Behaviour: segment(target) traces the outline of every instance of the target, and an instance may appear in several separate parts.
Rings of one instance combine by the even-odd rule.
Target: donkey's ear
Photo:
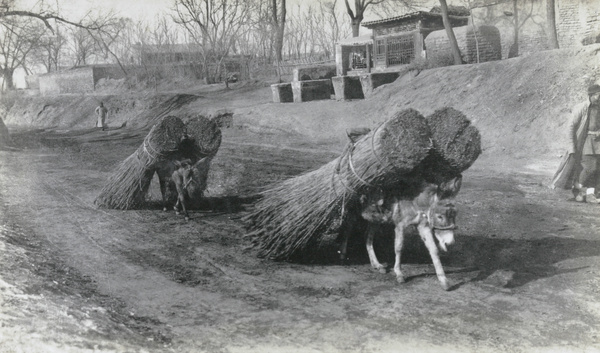
[[[451,198],[456,196],[460,190],[462,183],[462,175],[459,174],[458,176],[454,178],[444,182],[439,186],[439,190],[440,198],[444,199],[445,198]]]
[[[180,161],[176,160],[175,162],[174,160],[174,163],[177,168],[181,168],[182,165]]]
[[[211,160],[212,160],[212,156],[207,156],[200,159],[195,163],[194,162],[194,167],[196,167],[208,162]]]

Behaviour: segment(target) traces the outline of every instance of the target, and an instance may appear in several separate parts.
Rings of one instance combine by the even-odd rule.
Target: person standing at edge
[[[569,131],[569,135],[571,143],[571,149],[568,151],[575,157],[575,161],[580,160],[580,162],[575,164],[576,169],[573,178],[574,182],[573,191],[576,202],[600,203],[600,199],[596,197],[596,191],[600,186],[600,85],[595,84],[588,86],[588,97],[589,101],[581,104],[575,108]]]
[[[108,112],[102,101],[101,101],[99,106],[95,108],[95,113],[97,117],[96,127],[101,127],[103,131],[107,128],[106,119]]]

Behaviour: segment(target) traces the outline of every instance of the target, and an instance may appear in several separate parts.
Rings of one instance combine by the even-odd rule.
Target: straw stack
[[[262,200],[258,201],[253,212],[245,218],[251,231],[248,236],[259,250],[259,256],[282,260],[292,259],[297,254],[319,242],[323,234],[335,232],[343,222],[342,217],[346,208],[353,202],[358,194],[373,188],[384,188],[391,187],[401,181],[403,175],[412,172],[428,154],[431,147],[430,132],[425,119],[418,111],[410,109],[395,114],[380,126],[349,146],[341,156],[318,169],[283,182],[264,192]]]
[[[145,197],[158,164],[163,163],[178,151],[180,142],[185,132],[185,124],[178,118],[171,115],[162,119],[158,124],[154,125],[139,148],[119,165],[108,181],[95,201],[97,206],[115,209],[128,209],[139,208],[145,204]]]

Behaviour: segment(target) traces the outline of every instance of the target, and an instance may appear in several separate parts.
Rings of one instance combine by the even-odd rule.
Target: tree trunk
[[[2,77],[4,81],[3,84],[3,89],[6,90],[13,90],[14,88],[14,83],[13,79],[14,69],[8,68],[6,68],[2,70]]]
[[[454,60],[454,65],[462,65],[462,60],[460,50],[454,33],[452,27],[449,17],[448,10],[448,6],[446,0],[439,0],[440,5],[442,12],[442,16],[443,22],[449,41]]]
[[[510,49],[509,57],[515,57],[519,56],[519,28],[518,11],[517,0],[513,0],[514,26],[514,41],[513,45]]]
[[[278,11],[277,0],[273,0],[272,3],[273,19],[274,27],[276,34],[275,41],[275,45],[276,59],[281,62],[282,58],[282,54],[284,38],[285,27],[286,17],[286,0],[281,0],[281,13],[278,17]]]
[[[357,37],[359,36],[361,21],[362,23],[362,18],[354,18],[352,19],[351,20],[351,24],[353,37]]]
[[[550,49],[559,49],[559,45],[557,36],[556,23],[555,0],[547,0],[547,22],[549,37],[549,45]]]

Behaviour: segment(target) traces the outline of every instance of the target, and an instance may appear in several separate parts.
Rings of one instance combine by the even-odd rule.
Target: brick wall
[[[467,63],[477,63],[477,54],[479,49],[479,62],[484,62],[502,59],[500,31],[492,26],[478,26],[475,31],[472,25],[454,28],[454,31],[463,60]],[[431,32],[425,39],[425,48],[428,58],[433,58],[437,56],[447,55],[451,53],[449,41],[445,30]]]
[[[557,33],[560,46],[565,48],[582,46],[585,41],[593,43],[596,42],[596,38],[600,35],[600,2],[596,0],[562,0],[556,1],[557,29]]]
[[[582,46],[585,39],[594,38],[600,34],[600,0],[555,0],[557,32],[560,48],[568,48]],[[549,49],[547,24],[546,19],[546,0],[519,0],[517,10],[519,22],[519,55],[526,55],[531,53]],[[513,1],[482,7],[474,8],[472,12],[475,25],[489,25],[498,28],[500,32],[503,59],[511,56],[511,48],[514,43],[514,12]],[[485,5],[482,1],[478,6]]]

